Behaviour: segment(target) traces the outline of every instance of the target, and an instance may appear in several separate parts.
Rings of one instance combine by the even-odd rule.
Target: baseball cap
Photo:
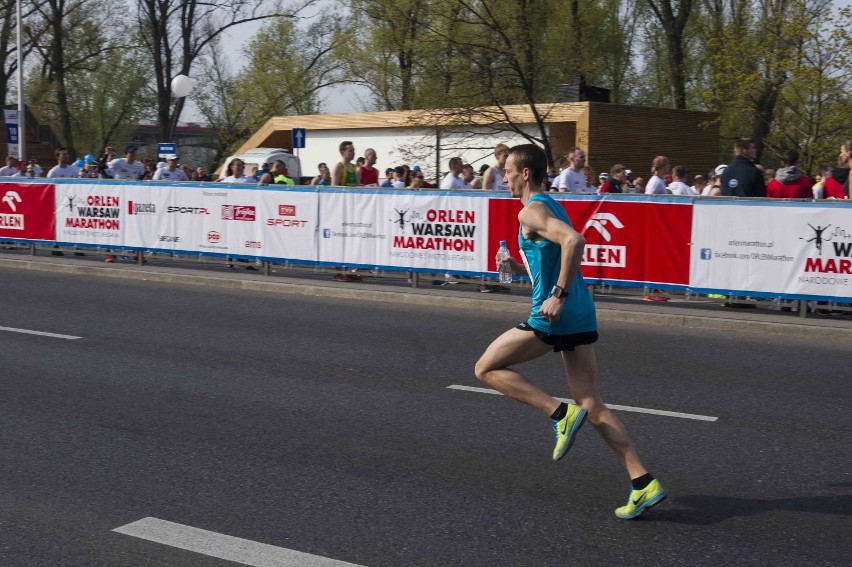
[[[421,171],[421,169],[419,165],[415,165],[412,167],[412,171]]]
[[[721,176],[727,168],[727,164],[721,164],[716,167],[714,171],[716,174]]]
[[[599,179],[609,179],[609,175],[606,173],[604,172],[599,174]]]
[[[175,154],[169,154],[165,156],[165,160],[167,161],[172,160],[177,160],[178,158],[179,157]]]
[[[138,149],[136,145],[134,144],[127,144],[124,149],[125,154],[132,151],[137,151]]]
[[[625,169],[624,172],[626,176],[628,176],[632,175],[632,170],[628,169]]]

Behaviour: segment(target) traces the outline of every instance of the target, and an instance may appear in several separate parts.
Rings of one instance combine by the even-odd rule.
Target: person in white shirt
[[[668,174],[670,170],[670,166],[668,158],[664,156],[656,156],[652,163],[652,175],[645,187],[645,194],[652,195],[664,195],[668,194],[663,177]]]
[[[166,167],[158,168],[152,177],[152,180],[157,181],[187,181],[189,180],[184,171],[179,168],[177,163],[178,159],[177,155],[172,154],[165,157],[167,161]]]
[[[10,156],[6,160],[6,166],[0,169],[0,177],[10,177],[15,175],[18,173],[17,162],[17,158]]]
[[[452,157],[448,163],[450,171],[441,182],[440,189],[446,190],[463,189],[464,187],[464,183],[460,177],[463,167],[463,162],[461,157]]]
[[[219,179],[220,182],[229,183],[257,183],[257,179],[253,177],[249,177],[244,174],[245,168],[245,163],[240,159],[234,159],[228,164],[227,171],[228,175]]]
[[[393,170],[393,175],[392,188],[397,189],[403,189],[406,187],[405,180],[405,168],[401,166],[396,166]]]
[[[129,144],[124,148],[125,157],[114,159],[108,163],[109,170],[111,170],[114,179],[125,180],[139,180],[145,173],[144,164],[136,159],[137,146]]]
[[[684,182],[687,173],[685,167],[680,165],[672,168],[672,175],[673,181],[669,184],[668,189],[669,192],[674,195],[687,196],[694,196],[699,194]]]
[[[504,170],[506,160],[509,154],[509,147],[502,143],[495,146],[494,155],[497,163],[486,171],[483,176],[482,188],[488,190],[508,190],[508,186],[504,184],[505,171]]]
[[[80,174],[80,169],[70,164],[70,157],[67,148],[59,148],[54,152],[58,162],[47,174],[47,178],[79,178]]]
[[[561,172],[555,183],[556,187],[560,192],[581,193],[587,192],[587,184],[586,179],[581,170],[585,165],[586,157],[584,150],[579,147],[574,147],[569,152],[566,157],[570,165]]]

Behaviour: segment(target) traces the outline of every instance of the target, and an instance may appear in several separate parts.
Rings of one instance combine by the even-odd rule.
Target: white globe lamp
[[[171,89],[175,96],[179,98],[186,97],[192,91],[194,83],[192,79],[182,74],[181,74],[174,77],[171,83]]]

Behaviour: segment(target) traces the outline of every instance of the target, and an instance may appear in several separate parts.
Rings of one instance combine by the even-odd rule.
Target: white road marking
[[[15,328],[7,327],[0,327],[0,331],[5,331],[36,335],[62,339],[75,340],[83,337],[60,334],[46,332]]]
[[[606,403],[607,407],[614,410],[628,411],[632,412],[659,415],[663,416],[697,420],[714,422],[718,420],[718,417],[669,411],[618,405]],[[482,388],[459,385],[451,385],[447,388],[452,389],[481,393],[503,395],[503,394],[495,390],[487,388]],[[561,401],[574,404],[574,400],[563,398],[556,398]]]
[[[147,517],[112,530],[119,533],[194,552],[201,554],[255,567],[361,567],[354,564],[243,539],[151,517]]]

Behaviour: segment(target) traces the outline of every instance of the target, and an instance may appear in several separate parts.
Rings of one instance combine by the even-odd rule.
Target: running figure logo
[[[614,227],[618,229],[624,228],[624,226],[618,218],[614,214],[608,213],[596,213],[586,224],[585,229],[594,228],[602,235],[606,242],[611,242],[612,236],[605,226],[611,222]]]
[[[69,212],[73,212],[74,208],[74,203],[77,198],[76,196],[69,196],[67,197],[68,201],[68,203],[64,206],[68,208]]]
[[[827,225],[824,227],[819,226],[813,227],[809,222],[808,225],[814,231],[815,235],[811,238],[806,240],[806,242],[815,242],[815,246],[820,256],[822,255],[822,245],[824,241],[830,241],[830,238],[825,240],[823,238],[823,232],[829,228],[831,224]],[[799,238],[804,240],[804,236]]]
[[[2,200],[2,202],[7,203],[13,212],[16,212],[16,203],[21,203],[22,199],[18,193],[10,189],[5,195]]]

